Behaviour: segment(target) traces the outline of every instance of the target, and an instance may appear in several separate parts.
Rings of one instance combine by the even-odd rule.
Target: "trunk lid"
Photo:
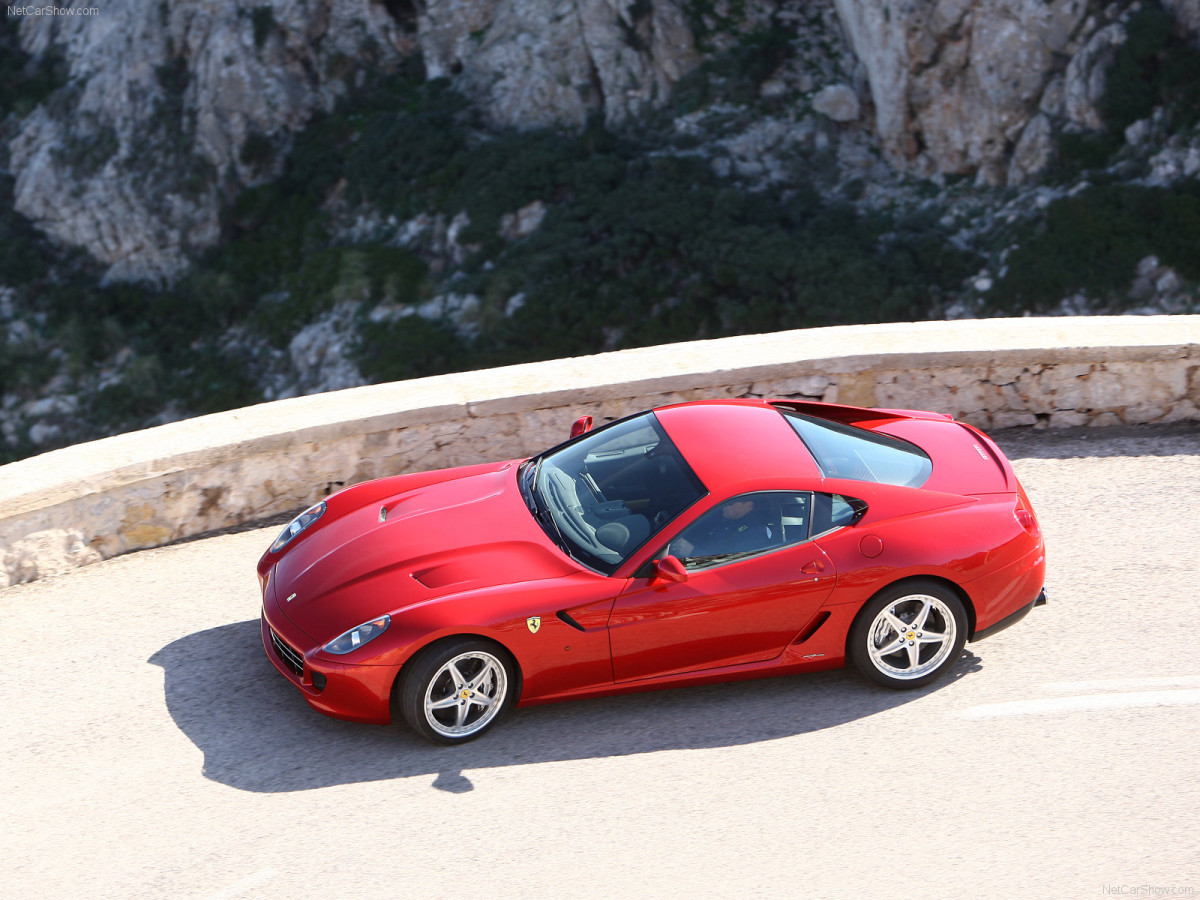
[[[1009,463],[997,446],[981,432],[961,422],[940,418],[932,419],[898,419],[876,426],[875,430],[909,441],[925,451],[933,462],[933,470],[928,480],[922,487],[927,490],[964,495],[1014,492],[1016,482]]]

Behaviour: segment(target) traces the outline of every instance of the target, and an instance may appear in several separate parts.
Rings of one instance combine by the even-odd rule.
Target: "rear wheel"
[[[953,591],[940,583],[929,581],[913,581],[896,585],[883,591],[866,604],[857,616],[849,636],[848,656],[860,673],[875,684],[895,689],[912,689],[926,685],[942,677],[960,657],[966,638],[967,620],[962,601]]]
[[[496,644],[473,638],[463,638],[440,642],[422,650],[404,666],[396,702],[400,713],[410,727],[433,742],[447,744],[462,743],[477,737],[493,726],[508,710],[516,696],[516,671],[511,656]]]

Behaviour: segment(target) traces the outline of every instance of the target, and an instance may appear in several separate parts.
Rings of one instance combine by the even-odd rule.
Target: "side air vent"
[[[831,611],[825,610],[818,613],[793,642],[793,644],[803,644],[813,636],[824,624],[831,617]]]
[[[584,627],[581,625],[565,611],[558,611],[556,615],[558,619],[571,627],[581,631],[585,631]]]

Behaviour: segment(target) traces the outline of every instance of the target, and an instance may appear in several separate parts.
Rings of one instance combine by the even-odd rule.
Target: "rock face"
[[[132,0],[112,0],[98,16],[26,16],[19,27],[23,48],[34,56],[58,49],[69,63],[69,82],[27,117],[10,147],[16,209],[63,243],[83,247],[109,267],[109,278],[169,278],[186,265],[186,252],[212,244],[218,237],[217,209],[222,193],[270,174],[275,153],[318,106],[330,104],[347,86],[343,78],[355,72],[354,60],[384,62],[397,59],[412,45],[381,4],[360,0],[287,0],[250,7],[193,0],[171,0],[151,6]]]
[[[25,535],[10,545],[0,539],[0,588],[62,574],[76,568],[98,562],[103,558],[99,552],[85,542],[82,532],[77,528],[52,528]]]
[[[592,114],[601,113],[609,123],[619,122],[665,100],[673,84],[699,62],[691,31],[677,0],[460,0],[432,0],[421,13],[418,38],[430,76],[459,76],[460,85],[495,125],[523,127],[554,124],[581,125]]]
[[[1121,22],[1130,4],[1097,5],[1086,0],[835,0],[696,4],[685,0],[275,0],[259,3],[169,0],[150,6],[135,0],[110,0],[100,16],[25,16],[20,23],[21,45],[34,56],[61,51],[69,65],[69,82],[21,121],[9,146],[17,209],[62,243],[82,247],[109,266],[109,278],[169,279],[187,265],[188,253],[218,239],[218,207],[241,187],[276,175],[292,134],[348,90],[363,67],[386,68],[418,52],[430,77],[450,77],[494,127],[581,126],[591,115],[621,124],[664,102],[675,84],[713,53],[756,31],[793,29],[791,48],[801,57],[818,45],[851,48],[859,70],[793,78],[792,119],[817,112],[859,141],[862,120],[873,120],[874,137],[891,166],[925,177],[954,173],[992,185],[1019,184],[1036,177],[1049,160],[1060,128],[1097,129],[1107,66],[1126,37]],[[1183,34],[1200,35],[1200,0],[1162,0]],[[790,90],[784,78],[763,82],[762,96],[781,96]]]
[[[1106,86],[1106,68],[1127,37],[1121,24],[1112,24],[1097,31],[1081,50],[1073,56],[1066,70],[1064,90],[1065,116],[1073,123],[1089,129],[1103,129],[1103,123],[1098,106],[1104,95]]]
[[[108,266],[109,279],[169,279],[187,265],[187,252],[210,245],[219,237],[217,212],[221,197],[273,174],[289,137],[318,108],[329,108],[361,67],[389,67],[420,47],[431,77],[454,76],[495,125],[525,127],[552,123],[579,125],[596,112],[615,122],[664,100],[675,82],[699,61],[684,14],[674,0],[434,0],[418,14],[413,3],[364,0],[279,0],[255,6],[199,0],[168,0],[151,8],[135,0],[112,0],[98,17],[28,16],[20,24],[21,46],[34,56],[61,49],[69,63],[70,82],[24,120],[10,148],[17,209],[58,241],[83,248]]]
[[[827,86],[819,91],[813,99],[813,109],[837,122],[851,122],[857,120],[860,114],[860,105],[857,95],[853,89],[847,85],[841,84]]]
[[[885,151],[897,165],[914,165],[922,173],[978,174],[985,182],[1001,183],[1005,180],[1008,160],[1038,108],[1045,89],[1067,55],[1076,50],[1088,5],[1083,0],[1049,3],[1038,0],[919,0],[897,5],[872,3],[868,0],[835,0],[848,36],[867,71],[875,107],[878,136]]]

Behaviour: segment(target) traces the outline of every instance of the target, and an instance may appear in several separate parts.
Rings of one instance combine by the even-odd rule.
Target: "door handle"
[[[819,560],[813,560],[801,567],[801,573],[811,575],[816,575],[822,573],[826,568],[824,563]]]

